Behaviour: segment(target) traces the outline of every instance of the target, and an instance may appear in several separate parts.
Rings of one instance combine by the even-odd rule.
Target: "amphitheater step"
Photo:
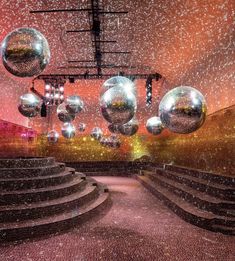
[[[53,157],[41,158],[40,157],[34,158],[27,158],[22,157],[18,158],[12,158],[14,159],[2,158],[0,160],[0,168],[22,168],[46,166],[54,165],[55,164],[55,160]]]
[[[235,209],[235,202],[233,201],[224,201],[222,200],[207,194],[208,193],[202,192],[200,191],[180,182],[174,181],[162,176],[149,172],[145,172],[145,175],[151,179],[152,181],[157,183],[168,189],[185,200],[191,203],[201,209],[213,212],[215,214],[229,216],[233,217],[234,216],[231,212],[231,210]]]
[[[11,191],[7,192],[3,191],[0,192],[0,205],[5,205],[20,204],[40,201],[58,198],[58,197],[62,197],[73,193],[79,190],[84,186],[86,182],[85,182],[83,178],[82,180],[79,174],[76,174],[72,180],[68,182],[59,185],[51,186],[43,188],[32,189],[20,190]]]
[[[167,189],[149,179],[148,177],[144,176],[136,176],[139,181],[155,195],[166,204],[169,208],[183,219],[190,223],[209,230],[223,233],[232,235],[234,233],[235,223],[235,218],[216,215],[211,212],[206,211],[199,209],[195,206],[178,197]],[[220,229],[216,228],[220,225]],[[226,230],[221,228],[226,227]]]
[[[99,185],[98,184],[100,192],[96,200],[89,203],[81,207],[76,207],[68,211],[52,216],[37,219],[29,220],[13,223],[5,223],[1,224],[0,233],[0,242],[10,241],[14,240],[18,240],[37,236],[44,236],[48,234],[60,232],[73,227],[76,225],[86,221],[90,218],[98,214],[102,211],[103,212],[109,201],[109,193],[105,192],[104,188]]]

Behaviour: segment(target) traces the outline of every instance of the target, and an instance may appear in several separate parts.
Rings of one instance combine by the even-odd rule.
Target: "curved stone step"
[[[0,222],[11,222],[22,221],[22,220],[42,218],[46,216],[53,215],[64,212],[79,206],[80,207],[86,204],[90,201],[92,201],[96,199],[98,195],[98,190],[97,185],[94,185],[89,181],[87,185],[84,188],[84,189],[69,195],[59,198],[51,200],[46,201],[42,201],[26,205],[25,204],[21,205],[13,206],[0,206]],[[2,224],[0,223],[0,228]]]
[[[219,232],[232,235],[234,233],[235,223],[235,218],[219,216],[209,212],[201,210],[189,203],[178,197],[173,193],[152,181],[148,177],[144,176],[136,176],[137,179],[157,197],[164,202],[166,206],[167,206],[174,212],[186,221],[195,225],[212,231]],[[215,227],[220,226],[220,230]],[[222,227],[226,227],[226,229],[222,230]]]
[[[35,189],[19,190],[7,192],[1,191],[0,194],[0,205],[5,205],[20,204],[40,201],[58,198],[58,197],[62,197],[73,193],[77,191],[83,187],[86,183],[86,182],[79,174],[75,174],[75,175],[74,179],[68,182],[59,185],[42,188]]]
[[[55,160],[53,157],[49,157],[45,158],[41,157],[29,158],[22,157],[20,158],[10,158],[12,159],[6,158],[0,158],[0,168],[22,168],[46,166],[54,165],[55,164]]]
[[[90,218],[95,216],[103,212],[105,208],[109,205],[109,193],[105,192],[103,188],[99,186],[99,195],[95,201],[90,202],[86,205],[80,208],[75,208],[60,214],[43,218],[24,221],[13,223],[7,223],[1,224],[0,233],[0,242],[3,242],[17,240],[34,237],[44,236],[53,233],[58,233],[73,227],[86,221]]]
[[[74,177],[75,171],[74,169],[70,168],[66,168],[66,170],[56,174],[51,174],[47,176],[37,176],[32,178],[28,178],[0,179],[0,189],[3,191],[7,191],[22,190],[29,189],[40,188],[58,185],[63,183],[68,182]]]
[[[205,192],[211,195],[219,198],[225,200],[235,200],[235,188],[225,185],[212,182],[210,181],[212,180],[207,180],[201,179],[197,177],[191,177],[187,175],[181,174],[175,172],[162,170],[163,169],[158,169],[156,172],[157,174],[182,183],[187,185],[193,188],[196,188],[202,192]]]
[[[172,192],[181,197],[185,200],[191,203],[199,208],[203,210],[207,210],[219,215],[229,216],[233,217],[235,215],[231,215],[229,211],[235,209],[235,201],[225,201],[214,197],[209,195],[206,193],[190,187],[188,185],[180,183],[181,182],[171,180],[166,178],[166,177],[161,176],[154,173],[148,172],[149,173],[145,173],[145,175],[158,184],[159,184],[167,188]]]
[[[61,163],[55,163],[55,164],[48,166],[29,167],[19,168],[0,168],[0,179],[8,179],[21,178],[27,178],[47,175],[51,174],[55,174],[65,170],[65,164]]]

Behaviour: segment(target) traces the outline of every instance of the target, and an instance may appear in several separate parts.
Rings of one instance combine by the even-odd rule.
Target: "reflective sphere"
[[[119,125],[111,124],[110,125],[109,123],[108,128],[111,133],[118,133],[116,134],[120,133],[119,129]]]
[[[133,92],[125,90],[125,88],[121,87],[116,87],[110,89],[104,93],[100,100],[101,111],[104,118],[109,122],[115,124],[120,124],[118,125],[124,124],[131,120],[135,114],[137,107],[137,103],[135,94],[133,94]]]
[[[117,136],[115,135],[113,135],[109,137],[102,137],[100,140],[100,144],[103,146],[113,148],[119,148],[121,146],[121,142]]]
[[[48,132],[47,136],[48,142],[52,143],[56,143],[58,141],[59,135],[57,131],[53,130],[52,130]]]
[[[135,95],[136,91],[136,90],[134,82],[127,78],[127,77],[120,76],[117,76],[110,78],[104,82],[104,84],[102,86],[100,95],[103,96],[104,93],[108,90],[112,88],[119,87],[123,88],[127,91],[130,91],[134,93]]]
[[[147,120],[146,127],[147,131],[152,134],[155,135],[159,135],[162,131],[164,128],[164,127],[161,121],[160,117],[151,117],[151,118]]]
[[[73,124],[69,123],[64,123],[61,130],[63,137],[67,138],[69,139],[74,137],[75,135],[75,128]]]
[[[86,124],[82,123],[81,122],[78,126],[79,133],[80,132],[84,132],[86,128]]]
[[[103,135],[103,134],[102,130],[98,127],[96,127],[92,129],[91,133],[91,137],[97,140],[100,140]]]
[[[39,98],[35,95],[31,93],[26,93],[20,97],[20,103],[18,107],[19,112],[24,116],[27,117],[36,117],[40,110],[40,102]]]
[[[29,77],[37,75],[41,73],[49,62],[50,58],[50,52],[48,43],[45,37],[38,31],[34,29],[30,28],[19,28],[8,34],[3,41],[2,46],[2,60],[5,67],[10,73],[16,76],[23,77]]]
[[[204,122],[206,117],[206,113],[207,109],[206,102],[202,94],[197,90],[191,87],[185,86],[181,86],[175,88],[167,93],[163,98],[160,103],[159,108],[159,112],[160,118],[164,126],[171,130],[172,132],[184,134],[190,133],[196,130],[201,127]]]
[[[76,95],[74,95],[67,97],[67,98],[65,102],[66,106],[66,110],[69,112],[74,114],[77,113],[81,112],[83,108],[84,104],[80,97]]]
[[[74,120],[75,118],[75,114],[68,112],[66,109],[65,103],[61,103],[57,108],[57,115],[60,121],[65,122],[70,122]]]
[[[129,122],[125,124],[120,126],[119,129],[121,134],[127,136],[131,136],[137,133],[139,127],[138,126],[138,122],[136,120],[133,120],[129,121]]]

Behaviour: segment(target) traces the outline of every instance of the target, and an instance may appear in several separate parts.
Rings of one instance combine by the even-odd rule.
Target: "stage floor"
[[[211,261],[233,261],[235,257],[235,237],[223,235],[219,233],[210,232],[185,222],[167,208],[137,181],[131,178],[115,177],[97,177],[96,179],[109,187],[113,204],[108,213],[99,220],[92,220],[88,222],[80,227],[63,234],[49,237],[45,239],[33,240],[13,245],[1,246],[0,251],[0,261],[91,261],[102,260],[140,261],[144,260],[151,261],[172,261],[176,260],[183,261]]]

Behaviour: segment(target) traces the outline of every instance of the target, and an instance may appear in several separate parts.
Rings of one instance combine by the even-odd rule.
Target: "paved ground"
[[[92,220],[88,222],[81,227],[73,230],[68,233],[51,237],[50,238],[27,242],[16,245],[9,245],[0,249],[0,261],[94,261],[98,260],[111,261],[145,261],[172,261],[176,260],[183,261],[235,261],[235,237],[227,236],[217,233],[210,232],[199,228],[185,222],[179,218],[165,207],[151,194],[136,181],[134,179],[115,177],[99,177],[98,180],[108,185],[111,191],[113,206],[106,215],[97,221]]]

